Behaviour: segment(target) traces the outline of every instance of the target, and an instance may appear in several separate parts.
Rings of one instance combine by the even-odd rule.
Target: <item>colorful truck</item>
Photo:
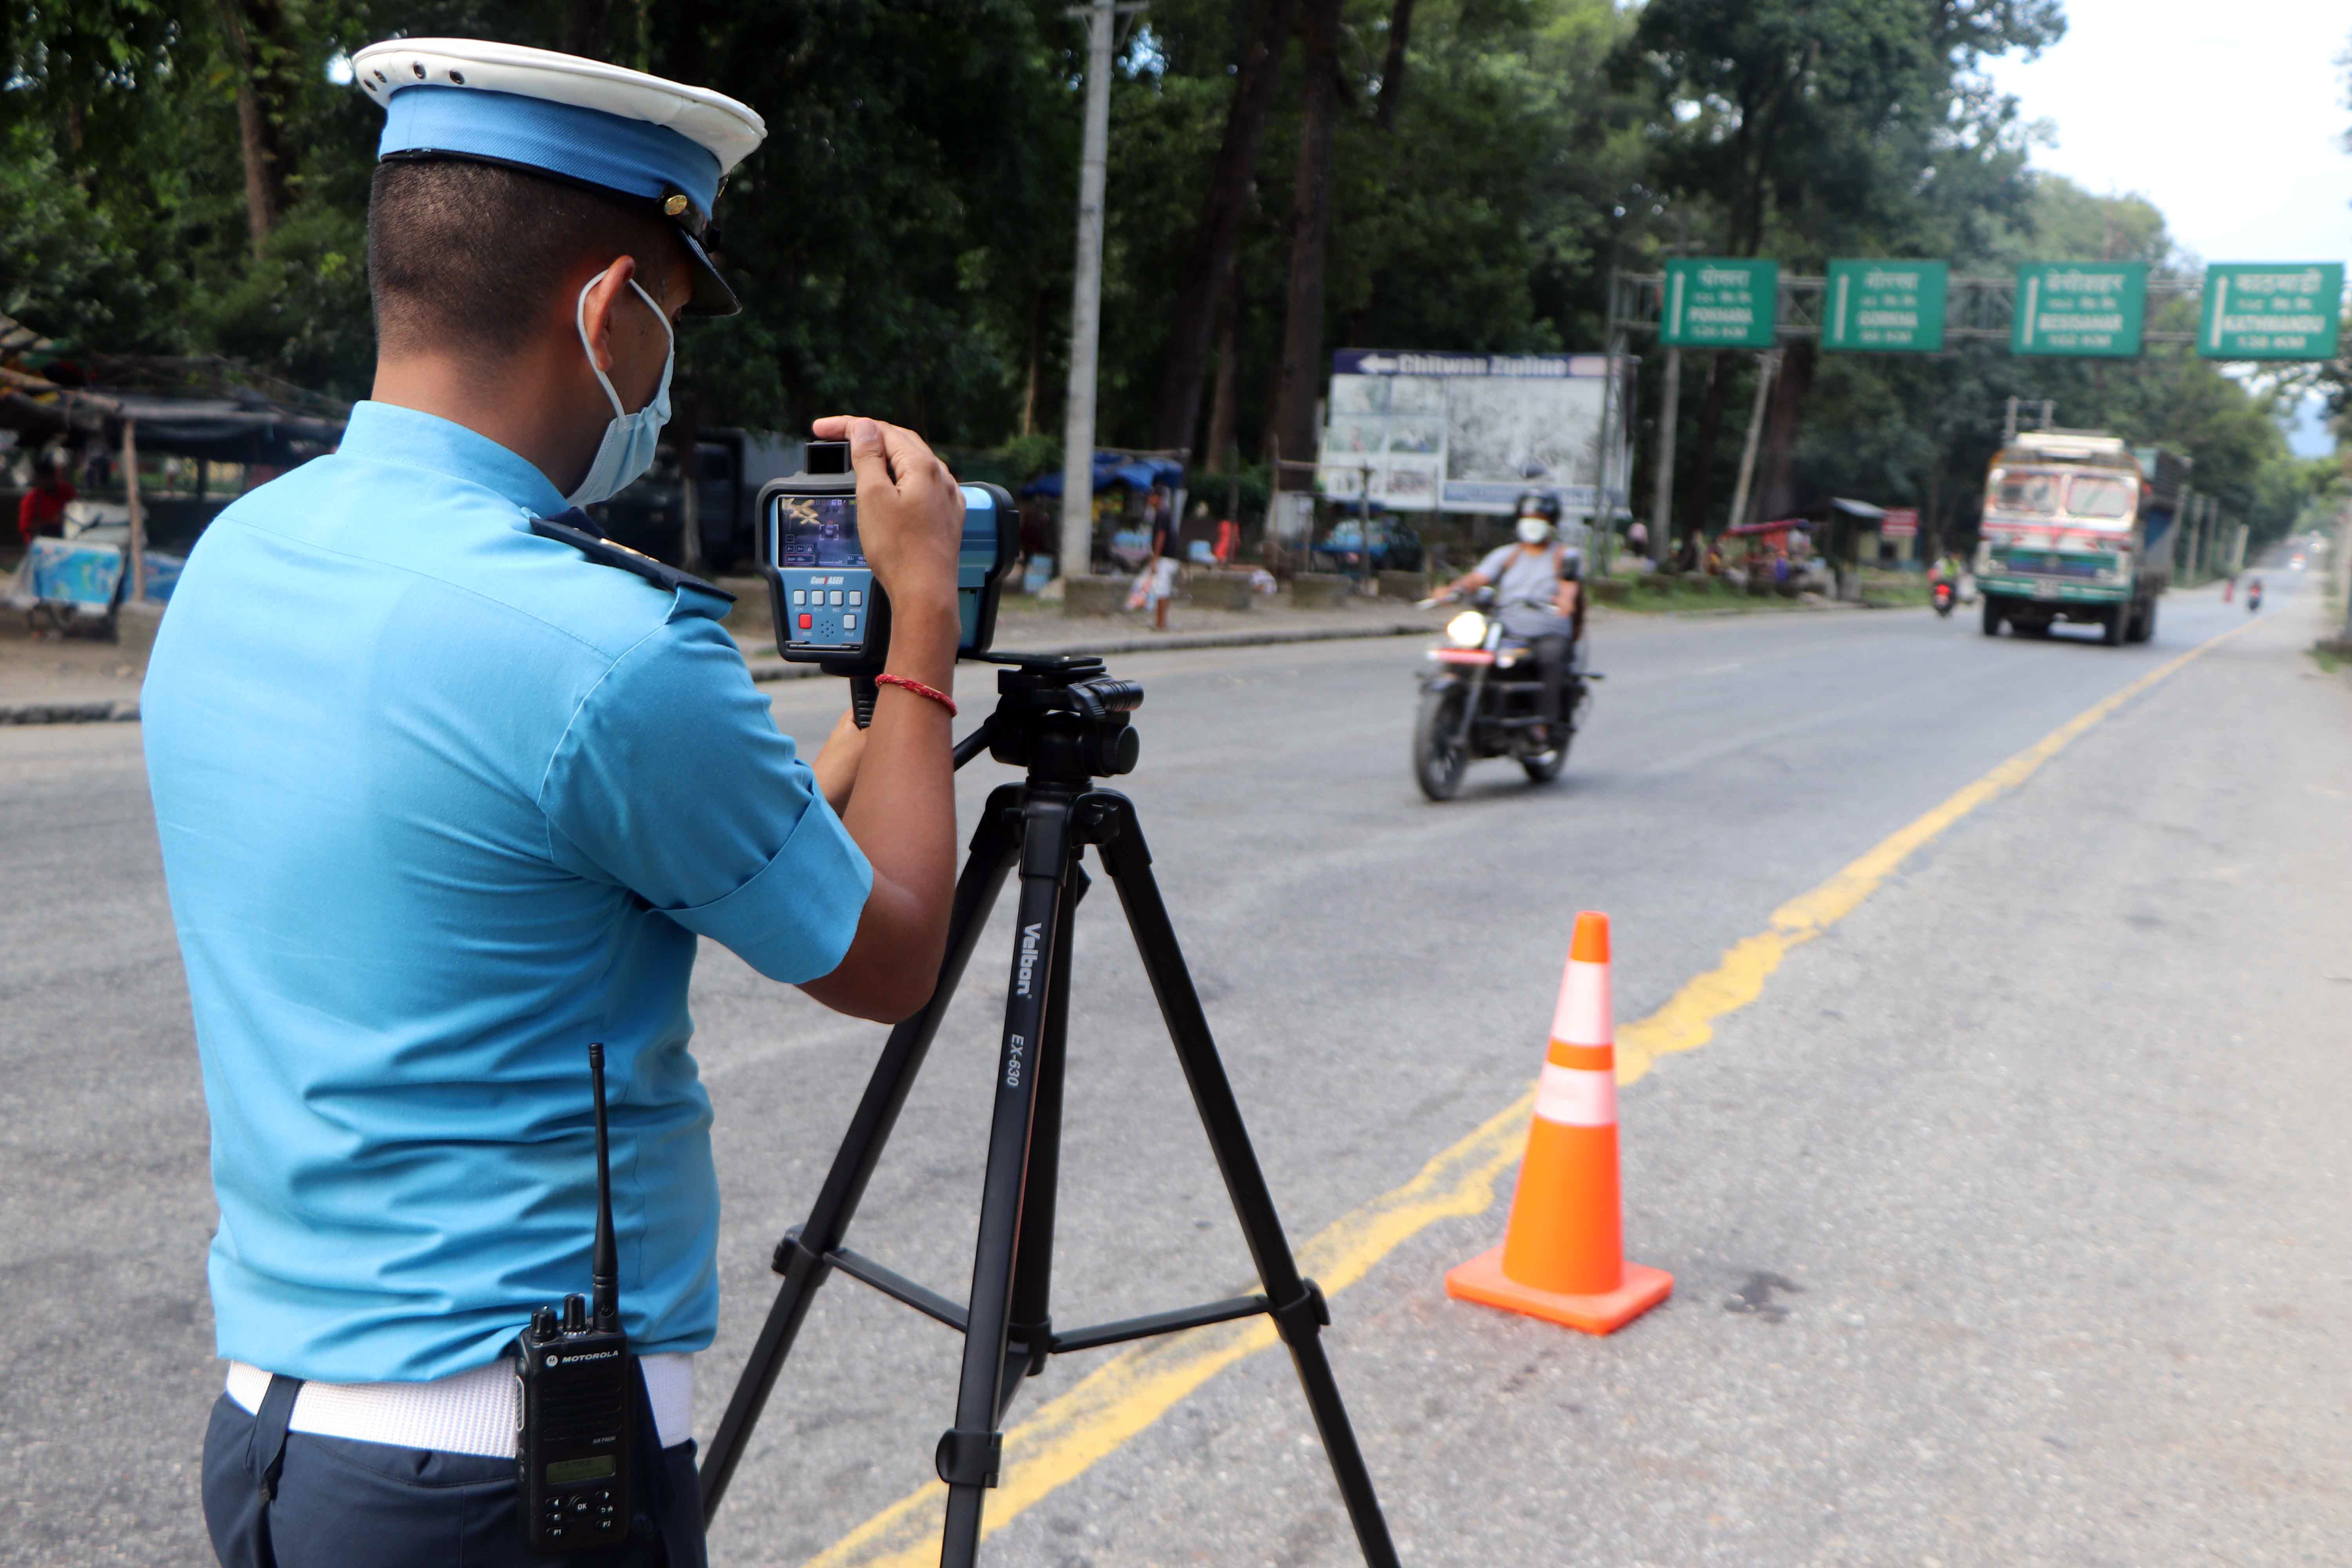
[[[2056,620],[2098,626],[2108,647],[2147,640],[2155,630],[2158,599],[2170,582],[2174,521],[2189,468],[2189,458],[2156,447],[2133,447],[2118,437],[2091,432],[2049,430],[2019,434],[1995,454],[1989,468],[1974,573],[1981,602],[1983,634],[1996,636],[2005,622],[2021,636],[2046,636]]]

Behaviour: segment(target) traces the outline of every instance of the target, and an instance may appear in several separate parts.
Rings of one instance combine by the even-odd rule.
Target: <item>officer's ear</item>
[[[578,305],[580,334],[584,337],[590,357],[598,368],[610,376],[615,365],[612,343],[612,329],[616,312],[633,293],[629,286],[636,272],[635,258],[625,255],[617,258],[587,285],[585,296]],[[571,289],[576,298],[580,292],[577,283]]]

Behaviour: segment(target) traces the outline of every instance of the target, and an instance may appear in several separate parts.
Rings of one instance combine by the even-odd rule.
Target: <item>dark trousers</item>
[[[258,1415],[249,1415],[224,1394],[214,1406],[204,1452],[203,1501],[213,1546],[224,1568],[539,1568],[567,1562],[582,1568],[707,1568],[693,1442],[662,1449],[641,1396],[631,1539],[619,1549],[558,1558],[534,1556],[526,1548],[519,1521],[520,1490],[516,1461],[287,1432],[298,1380],[275,1377]]]
[[[1529,647],[1537,662],[1542,683],[1542,711],[1548,722],[1557,727],[1563,721],[1562,696],[1572,645],[1569,636],[1554,635],[1530,638]]]

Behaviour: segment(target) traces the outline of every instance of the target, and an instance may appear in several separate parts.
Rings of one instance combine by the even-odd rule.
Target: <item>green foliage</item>
[[[379,113],[328,76],[331,58],[392,33],[493,37],[554,48],[584,36],[614,61],[706,84],[752,103],[771,130],[721,204],[724,261],[748,309],[681,334],[680,406],[699,423],[783,427],[842,408],[910,421],[1010,481],[1056,466],[1066,363],[1083,32],[1058,0],[687,1],[658,8],[595,0],[0,0],[0,310],[90,350],[230,354],[324,392],[362,395],[372,370],[362,220]],[[1940,256],[1979,272],[2029,258],[2114,256],[2185,268],[2153,205],[2034,176],[2015,109],[1984,78],[1987,59],[2045,48],[2063,29],[2055,0],[1417,0],[1401,96],[1382,110],[1392,0],[1344,0],[1325,342],[1500,351],[1598,346],[1610,268],[1651,268],[1669,248],[1761,251],[1805,270],[1833,255]],[[2189,449],[2200,486],[2262,530],[2287,528],[2317,493],[2280,442],[2270,403],[2285,381],[2252,390],[2170,349],[2132,364],[2020,360],[1975,345],[1933,360],[1823,355],[1784,439],[1798,490],[1916,504],[1946,525],[1969,518],[2006,396],[2054,399],[2060,419]],[[1105,446],[1148,439],[1177,277],[1223,129],[1236,61],[1256,26],[1255,0],[1159,0],[1126,37],[1114,86],[1098,429]],[[1282,327],[1301,68],[1286,54],[1235,268],[1234,383],[1241,450],[1260,455]],[[287,203],[257,257],[247,223],[239,83],[263,87]],[[1686,364],[1683,485],[1711,464],[1717,508],[1728,496],[1751,368],[1729,359],[1727,437],[1695,451],[1706,361]],[[1244,511],[1262,508],[1265,473],[1242,477]],[[2316,375],[2345,407],[2352,367]],[[1654,407],[1639,410],[1643,450],[1655,448]],[[244,55],[223,29],[229,14],[245,17]],[[1221,498],[1226,479],[1196,474],[1195,489]]]

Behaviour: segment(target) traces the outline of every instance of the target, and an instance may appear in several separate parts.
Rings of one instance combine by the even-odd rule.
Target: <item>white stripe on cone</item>
[[[1616,1083],[1614,1069],[1586,1069],[1565,1068],[1548,1062],[1543,1067],[1536,1095],[1535,1114],[1544,1120],[1561,1125],[1591,1127],[1614,1126],[1617,1122]]]
[[[1552,1037],[1567,1044],[1583,1046],[1613,1045],[1609,965],[1571,959],[1568,963],[1552,1026]]]

